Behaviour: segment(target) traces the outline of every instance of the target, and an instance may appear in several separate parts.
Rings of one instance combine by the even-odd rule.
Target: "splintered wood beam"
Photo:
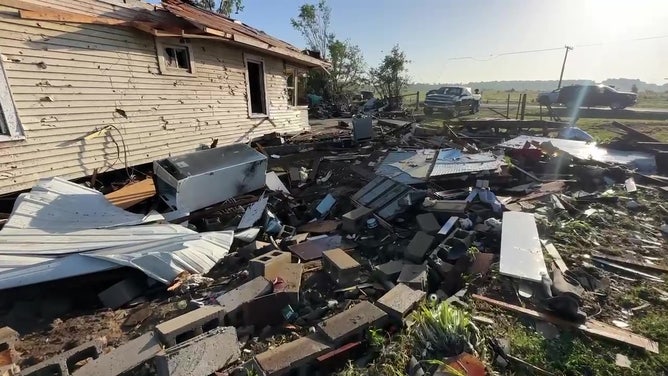
[[[582,324],[566,320],[550,314],[540,312],[483,296],[474,294],[473,293],[472,298],[498,307],[534,318],[552,323],[556,325],[578,329],[586,333],[646,350],[653,353],[659,353],[659,347],[658,343],[642,336],[593,319],[588,319]]]
[[[110,25],[115,26],[131,25],[131,22],[123,20],[105,17],[87,15],[56,10],[44,7],[44,10],[39,11],[27,10],[20,10],[19,14],[22,19],[36,20],[60,22],[66,22],[86,24]]]
[[[0,0],[0,6],[4,6],[17,9],[29,10],[33,10],[37,11],[45,9],[43,8],[45,7],[34,4],[19,0]]]

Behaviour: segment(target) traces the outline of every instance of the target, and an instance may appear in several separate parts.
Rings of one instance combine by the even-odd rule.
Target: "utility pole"
[[[572,51],[574,47],[570,46],[565,46],[565,50],[566,49],[564,58],[561,71],[557,90],[561,88],[562,80],[563,76],[568,53],[571,49]]]

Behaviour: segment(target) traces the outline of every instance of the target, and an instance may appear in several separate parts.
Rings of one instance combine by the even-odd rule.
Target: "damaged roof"
[[[235,20],[214,12],[199,8],[181,0],[162,0],[163,8],[175,16],[185,20],[200,28],[206,33],[215,35],[230,39],[235,42],[289,57],[297,58],[311,65],[318,66],[329,65],[325,61],[311,57],[303,53],[297,47],[273,37],[260,30],[259,30]]]
[[[146,4],[150,9],[137,7],[133,8],[131,12],[121,13],[114,12],[102,15],[92,15],[36,4],[31,1],[19,0],[2,0],[6,5],[20,10],[20,17],[24,19],[90,24],[111,25],[121,27],[130,27],[150,34],[156,37],[167,37],[193,39],[204,39],[229,43],[252,50],[279,57],[308,68],[319,67],[327,70],[332,66],[329,62],[309,55],[294,46],[238,21],[210,11],[202,9],[182,0],[163,0],[162,5]]]

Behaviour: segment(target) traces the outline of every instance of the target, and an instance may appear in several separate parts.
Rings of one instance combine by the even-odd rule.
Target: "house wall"
[[[207,40],[190,40],[195,63],[195,76],[189,77],[163,75],[159,72],[154,36],[127,28],[22,20],[15,9],[0,6],[0,53],[26,139],[21,141],[0,142],[0,194],[30,188],[38,178],[59,176],[69,179],[90,175],[96,167],[101,172],[125,167],[125,158],[130,166],[192,151],[201,144],[207,145],[217,138],[220,145],[247,141],[264,133],[297,131],[308,128],[307,111],[288,106],[283,61],[275,57],[264,56],[267,97],[270,115],[268,119],[251,119],[248,115],[246,82],[243,49],[222,42]],[[108,5],[114,1],[76,0],[47,0],[34,3],[82,13],[133,17],[130,8],[137,6],[153,8],[145,4],[128,0],[120,5]],[[95,138],[83,139],[88,134],[107,125],[117,127]]]

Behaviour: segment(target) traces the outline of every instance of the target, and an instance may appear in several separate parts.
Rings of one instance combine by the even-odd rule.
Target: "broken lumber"
[[[101,16],[93,16],[70,12],[44,7],[42,11],[26,10],[20,10],[19,14],[22,19],[36,20],[60,22],[87,24],[93,24],[117,26],[124,26],[129,24],[129,21]]]
[[[141,181],[129,184],[115,191],[109,193],[105,195],[106,199],[119,208],[126,209],[154,196],[156,192],[153,180],[154,179],[148,178]]]
[[[659,347],[658,343],[647,338],[629,331],[621,329],[593,319],[588,319],[582,324],[565,320],[553,315],[518,306],[508,303],[483,296],[475,294],[471,296],[474,299],[534,318],[552,323],[556,325],[575,328],[592,335],[629,345],[638,348],[644,349],[653,353],[659,353]]]
[[[600,254],[592,254],[592,259],[597,259],[616,262],[618,263],[635,266],[643,268],[650,270],[664,273],[668,273],[668,267],[653,264],[649,264],[638,261],[616,256],[612,256]]]
[[[554,245],[553,244],[546,241],[541,241],[543,246],[547,252],[550,257],[554,260],[557,266],[562,273],[564,273],[569,270],[568,269],[567,265],[566,265],[561,256]]]

